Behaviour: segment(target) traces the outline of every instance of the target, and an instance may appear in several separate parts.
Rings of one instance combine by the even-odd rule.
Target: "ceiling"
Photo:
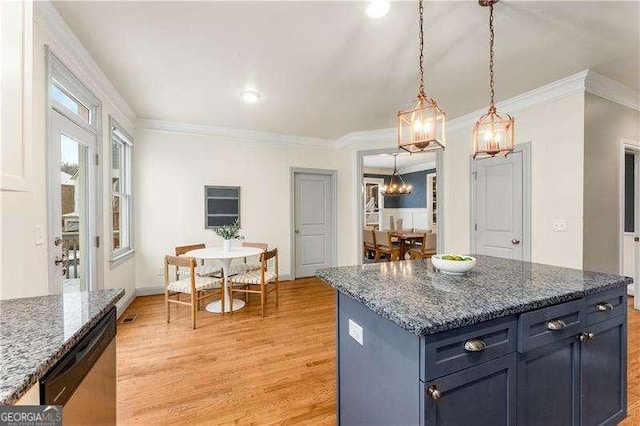
[[[414,155],[404,152],[400,152],[397,157],[397,169],[405,169],[409,168],[417,170],[424,169],[435,168],[436,154],[432,152],[422,153]],[[363,167],[370,168],[374,168],[387,169],[392,171],[393,167],[393,158],[392,154],[375,154],[371,155],[363,155]]]
[[[367,17],[364,2],[288,2],[62,1],[53,4],[139,118],[145,118],[334,139],[349,132],[394,127],[396,111],[415,97],[417,77],[417,10],[415,2],[393,2],[388,16],[377,20]],[[505,99],[589,68],[636,89],[640,88],[640,3],[634,2],[501,1],[495,8],[497,100]],[[427,89],[452,119],[487,105],[488,13],[474,1],[430,2],[426,2]],[[258,103],[250,106],[241,100],[240,91],[254,89],[262,95]]]

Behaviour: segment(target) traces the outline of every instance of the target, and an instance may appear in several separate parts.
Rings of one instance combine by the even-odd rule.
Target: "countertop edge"
[[[0,405],[14,405],[20,398],[26,394],[28,390],[39,382],[46,372],[68,352],[70,348],[82,338],[88,331],[92,327],[101,320],[108,311],[125,295],[125,289],[118,289],[120,290],[95,316],[88,321],[75,333],[67,341],[62,348],[55,352],[43,363],[34,371],[27,373],[25,380],[20,385],[16,386],[15,390],[6,396],[4,399],[0,400]]]
[[[560,296],[554,296],[515,306],[511,308],[494,311],[488,311],[480,315],[475,314],[468,316],[462,317],[454,322],[449,322],[436,325],[432,327],[408,327],[407,324],[400,320],[382,306],[372,303],[359,295],[348,291],[338,283],[335,283],[321,273],[315,275],[320,279],[333,288],[345,295],[361,303],[382,317],[392,322],[403,329],[408,331],[420,337],[426,336],[495,319],[512,315],[517,315],[527,311],[540,309],[557,304],[585,297],[592,294],[597,294],[609,290],[622,287],[633,283],[633,279],[622,275],[620,280],[610,282],[597,288],[591,289],[584,291],[576,291]]]

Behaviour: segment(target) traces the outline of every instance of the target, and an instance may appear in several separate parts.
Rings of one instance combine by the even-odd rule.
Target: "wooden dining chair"
[[[365,227],[363,230],[363,256],[369,260],[370,253],[375,253],[376,249],[376,243],[374,229]]]
[[[436,234],[430,233],[424,233],[423,241],[420,245],[415,245],[409,249],[410,258],[415,260],[416,259],[423,259],[432,257],[436,252]]]
[[[243,259],[244,263],[239,264],[231,266],[231,274],[234,275],[247,272],[259,270],[261,266],[259,262],[248,262],[248,258],[246,257]],[[248,247],[257,248],[265,252],[268,250],[268,243],[247,242],[243,242],[241,247]]]
[[[190,306],[191,311],[192,327],[196,329],[196,311],[200,301],[219,293],[222,300],[222,304],[224,307],[224,302],[223,279],[210,276],[198,276],[196,272],[197,261],[193,258],[187,257],[169,256],[165,256],[164,263],[164,287],[167,323],[170,322],[170,303],[186,305]],[[187,268],[190,272],[189,276],[184,277],[180,277],[177,271],[180,268]],[[175,280],[171,280],[169,268],[172,266],[176,269]],[[183,301],[179,299],[179,294],[185,294],[189,295],[188,301]],[[176,299],[171,298],[176,295]]]
[[[230,310],[233,315],[233,305],[234,293],[238,292],[247,294],[252,293],[260,294],[261,300],[261,316],[264,317],[266,300],[269,293],[275,291],[276,308],[279,302],[278,292],[279,288],[278,265],[278,252],[277,248],[270,251],[263,252],[260,256],[260,270],[248,272],[231,277],[229,286],[230,298]],[[273,259],[274,269],[269,269],[269,259]]]
[[[200,276],[215,276],[222,279],[222,271],[220,267],[209,265],[205,265],[203,260],[200,260],[198,264],[195,269],[196,274]],[[206,247],[204,243],[182,246],[175,247],[175,256],[184,256],[187,252],[198,249],[202,249]],[[183,276],[187,276],[190,274],[190,270],[187,268],[177,268],[178,275]]]
[[[401,248],[399,244],[392,244],[391,233],[387,231],[374,231],[374,236],[376,244],[376,248],[374,261],[379,262],[382,255],[388,256],[391,261],[399,260],[400,256]]]

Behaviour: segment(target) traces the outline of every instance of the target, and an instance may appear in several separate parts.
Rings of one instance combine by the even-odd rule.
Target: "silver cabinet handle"
[[[516,239],[512,239],[511,242],[514,245],[518,245],[520,242],[520,240]]]
[[[613,308],[613,307],[610,303],[606,302],[602,302],[597,304],[597,310],[601,312],[611,311]]]
[[[465,342],[464,347],[465,351],[470,352],[480,352],[484,350],[487,346],[485,342],[479,339],[474,339]]]
[[[567,327],[566,323],[563,320],[559,319],[554,319],[556,320],[552,320],[547,323],[546,328],[551,331],[558,331],[563,329]]]
[[[579,341],[584,343],[595,338],[595,334],[592,332],[582,332],[578,337]]]
[[[436,401],[440,399],[442,395],[440,391],[437,389],[435,385],[430,387],[429,387],[427,391],[428,395],[434,400]]]
[[[300,231],[299,229],[295,229],[295,233],[297,234],[301,232]]]

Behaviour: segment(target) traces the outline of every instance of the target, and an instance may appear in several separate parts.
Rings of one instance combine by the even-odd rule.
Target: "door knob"
[[[300,233],[300,230],[299,229],[295,229],[295,233],[298,234]]]
[[[511,242],[514,245],[516,245],[520,243],[520,240],[516,239],[512,239]]]
[[[639,242],[640,241],[640,237],[634,237],[634,242]]]
[[[63,253],[62,257],[56,256],[54,260],[54,264],[58,266],[63,265],[66,263],[67,259],[65,255]]]
[[[55,237],[54,241],[54,245],[56,246],[60,246],[61,245],[63,241],[62,238],[58,237]]]

